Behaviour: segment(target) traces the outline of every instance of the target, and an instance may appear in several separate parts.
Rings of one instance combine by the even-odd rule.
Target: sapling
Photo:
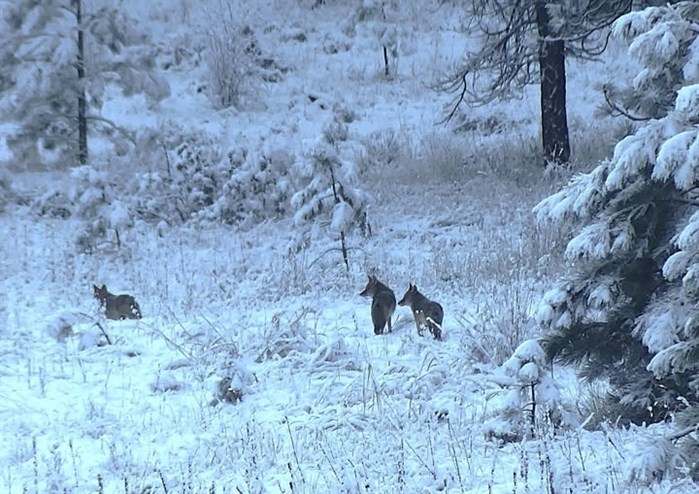
[[[297,226],[312,223],[326,213],[330,215],[329,231],[339,235],[344,264],[349,272],[349,262],[346,236],[356,225],[367,232],[366,208],[367,196],[360,188],[356,187],[357,179],[354,163],[342,160],[334,147],[324,139],[319,139],[307,155],[303,157],[299,167],[300,172],[308,182],[306,186],[291,197],[291,205],[296,210],[294,221]]]
[[[525,341],[518,346],[511,357],[503,364],[502,369],[511,379],[507,386],[509,390],[505,399],[502,415],[516,427],[523,426],[522,419],[526,417],[532,436],[538,425],[540,420],[544,416],[555,425],[572,425],[574,419],[563,405],[558,385],[548,373],[548,366],[545,354],[537,340],[531,339]]]

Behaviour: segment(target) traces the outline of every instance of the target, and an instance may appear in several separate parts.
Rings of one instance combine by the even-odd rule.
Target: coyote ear
[[[101,288],[101,290],[106,291],[107,289],[106,284],[103,284]]]

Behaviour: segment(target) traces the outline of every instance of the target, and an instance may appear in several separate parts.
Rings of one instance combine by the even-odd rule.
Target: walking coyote
[[[425,327],[427,328],[436,340],[441,340],[442,336],[441,328],[443,320],[443,307],[438,303],[430,300],[420,293],[416,285],[410,284],[408,289],[403,297],[398,303],[401,306],[410,306],[415,319],[418,334],[421,336]]]
[[[374,276],[369,276],[368,282],[365,288],[359,295],[367,297],[372,296],[371,314],[374,327],[374,332],[376,335],[383,334],[386,324],[389,330],[385,332],[391,332],[391,318],[396,306],[396,299],[393,291],[387,286],[383,284]]]
[[[115,295],[109,292],[105,284],[100,288],[93,284],[94,297],[100,302],[100,306],[105,308],[106,318],[115,320],[132,319],[141,319],[142,315],[138,304],[133,296],[127,294]]]

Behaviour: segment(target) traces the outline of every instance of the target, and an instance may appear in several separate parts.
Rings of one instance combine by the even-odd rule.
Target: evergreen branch
[[[691,206],[695,207],[699,207],[699,201],[695,201],[687,199],[677,198],[673,198],[675,199],[668,199],[660,200],[657,202],[668,203],[677,203]]]
[[[136,147],[136,141],[132,134],[128,131],[111,120],[101,116],[95,115],[87,115],[85,120],[101,122],[108,125],[108,126],[122,134],[125,137]],[[53,112],[57,115],[67,119],[77,119],[77,116],[68,114],[63,112]],[[61,98],[54,98],[53,100],[57,101],[61,101]]]
[[[652,119],[651,117],[642,117],[631,115],[628,111],[624,109],[620,106],[612,101],[609,95],[608,87],[605,83],[603,86],[603,94],[606,102],[608,106],[612,109],[612,116],[619,116],[623,116],[633,121],[648,121]],[[617,112],[616,115],[613,112]]]
[[[120,133],[125,137],[136,147],[136,141],[132,134],[122,127],[118,125],[114,122],[104,117],[99,116],[95,115],[87,115],[86,118],[88,120],[96,121],[107,124],[109,126]]]
[[[313,265],[329,253],[334,252],[342,252],[342,249],[338,247],[331,247],[326,250],[322,253],[307,266],[306,269],[310,269]],[[346,251],[354,250],[358,250],[366,253],[364,249],[361,247],[346,246]]]
[[[675,441],[680,439],[694,432],[699,432],[699,425],[694,426],[690,426],[676,432],[665,438],[671,441]]]

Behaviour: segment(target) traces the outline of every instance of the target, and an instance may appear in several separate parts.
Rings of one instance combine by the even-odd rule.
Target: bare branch
[[[136,147],[136,141],[132,134],[128,131],[111,120],[107,119],[107,118],[95,115],[87,115],[86,118],[87,120],[96,121],[106,124],[113,129],[117,131],[125,137]]]
[[[534,3],[527,0],[471,0],[466,7],[474,24],[482,35],[482,45],[479,51],[466,53],[462,67],[435,84],[435,89],[442,92],[455,93],[451,109],[441,123],[449,122],[456,113],[456,107],[466,102],[473,106],[483,106],[495,100],[511,98],[521,93],[525,86],[538,82],[539,45],[543,42],[564,41],[567,54],[580,58],[594,59],[607,49],[610,35],[609,26],[622,14],[629,11],[632,0],[586,0],[559,12],[557,25],[551,27],[553,33],[541,39],[537,31]]]

